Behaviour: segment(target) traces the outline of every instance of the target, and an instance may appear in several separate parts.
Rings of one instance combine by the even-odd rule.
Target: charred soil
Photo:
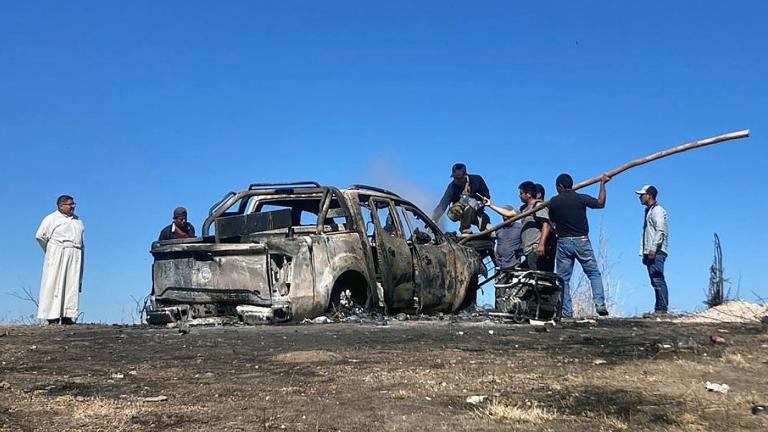
[[[0,430],[5,431],[281,430],[332,431],[389,430],[609,431],[623,430],[767,430],[768,416],[751,414],[752,405],[768,403],[768,335],[761,326],[749,324],[712,324],[620,319],[606,319],[591,323],[563,323],[553,328],[483,322],[427,321],[389,321],[389,325],[341,324],[195,328],[182,332],[176,329],[135,326],[0,327]],[[729,393],[707,392],[705,382],[729,384]],[[709,342],[713,333],[725,337],[725,345]],[[679,339],[687,342],[678,350],[673,349]],[[690,348],[692,339],[700,346]]]

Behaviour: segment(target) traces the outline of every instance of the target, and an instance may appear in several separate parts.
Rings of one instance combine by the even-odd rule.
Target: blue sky
[[[211,203],[227,191],[241,189],[250,182],[314,179],[327,184],[373,183],[391,187],[430,210],[447,184],[451,164],[460,160],[486,179],[496,202],[517,204],[517,185],[526,178],[543,183],[551,193],[556,175],[569,171],[578,182],[633,158],[695,139],[749,127],[753,137],[679,155],[625,172],[609,183],[607,208],[592,213],[593,242],[602,223],[626,314],[651,310],[654,297],[636,252],[643,212],[633,191],[645,183],[655,183],[671,218],[670,255],[667,265],[671,307],[687,311],[700,307],[707,284],[714,231],[722,238],[726,273],[744,299],[768,298],[768,284],[761,271],[768,261],[760,246],[768,240],[757,219],[768,210],[761,194],[767,182],[768,150],[764,130],[768,97],[765,18],[768,8],[763,2],[600,2],[288,2],[26,2],[5,3],[0,10],[0,140],[3,149],[0,194],[6,209],[0,218],[5,231],[0,243],[0,321],[32,314],[33,306],[5,294],[27,286],[37,293],[43,256],[33,237],[37,226],[62,192],[74,195],[86,229],[86,270],[81,307],[87,321],[119,322],[151,286],[149,247],[178,204],[188,207],[191,221],[199,227]]]

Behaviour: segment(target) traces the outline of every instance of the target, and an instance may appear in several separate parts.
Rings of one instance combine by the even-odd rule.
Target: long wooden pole
[[[605,173],[608,177],[613,177],[631,168],[635,167],[675,154],[694,149],[726,141],[748,137],[750,133],[749,129],[746,129],[690,142],[651,154],[647,156],[630,161]],[[546,201],[532,209],[519,214],[498,224],[492,226],[478,233],[463,237],[459,242],[461,244],[473,239],[486,235],[510,224],[517,220],[532,214],[548,206],[550,201]],[[600,175],[581,182],[573,186],[574,191],[599,182],[602,175]]]

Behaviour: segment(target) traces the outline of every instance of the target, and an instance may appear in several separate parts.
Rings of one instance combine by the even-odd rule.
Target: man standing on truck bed
[[[475,225],[482,231],[489,222],[489,218],[484,211],[482,203],[483,198],[490,198],[490,192],[484,180],[480,175],[468,174],[466,165],[462,163],[455,163],[452,168],[452,182],[448,185],[442,198],[432,214],[432,218],[436,223],[449,205],[448,218],[455,222],[460,221],[460,232],[464,234],[471,233],[470,225]]]
[[[564,279],[564,291],[562,317],[573,317],[573,310],[569,284],[574,264],[574,260],[578,260],[590,282],[597,315],[607,316],[609,312],[606,307],[601,274],[588,236],[589,232],[586,208],[599,209],[605,208],[606,194],[605,184],[611,179],[606,175],[601,176],[598,198],[578,193],[573,190],[573,178],[568,174],[560,174],[556,180],[556,187],[558,194],[549,201],[549,213],[550,219],[554,225],[558,236],[556,257],[557,273]]]
[[[160,241],[164,240],[179,239],[195,237],[195,230],[193,225],[187,221],[187,210],[183,207],[176,207],[173,212],[173,218],[172,223],[164,228],[161,232],[158,239]]]

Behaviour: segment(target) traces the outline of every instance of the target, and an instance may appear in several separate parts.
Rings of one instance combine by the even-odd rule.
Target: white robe
[[[76,318],[78,314],[79,293],[81,288],[82,278],[83,252],[83,239],[84,227],[82,221],[75,215],[68,217],[57,210],[45,217],[37,231],[36,238],[45,253],[44,263],[39,297],[38,314],[38,319],[57,319],[61,317]]]

